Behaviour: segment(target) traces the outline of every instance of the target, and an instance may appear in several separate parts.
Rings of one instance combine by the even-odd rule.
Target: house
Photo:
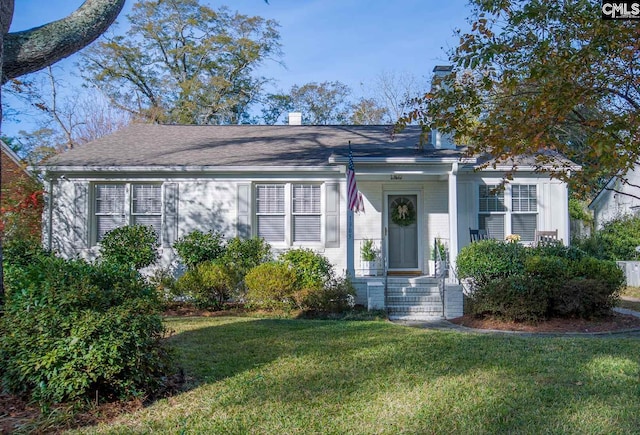
[[[389,126],[260,126],[242,125],[220,126],[134,125],[53,158],[42,167],[49,199],[44,218],[44,246],[68,257],[95,258],[101,238],[111,229],[124,224],[151,224],[160,234],[163,266],[177,261],[172,242],[194,230],[219,230],[227,236],[261,236],[277,251],[295,247],[311,248],[324,254],[335,266],[354,277],[359,302],[372,308],[395,308],[397,316],[436,315],[451,317],[462,314],[462,294],[451,271],[446,288],[436,277],[432,253],[437,242],[447,246],[450,265],[454,267],[458,250],[470,243],[469,228],[485,228],[491,237],[500,239],[517,232],[525,243],[533,241],[536,230],[557,230],[565,244],[569,239],[568,193],[566,184],[523,164],[503,191],[494,191],[507,168],[499,167],[477,170],[482,159],[467,157],[445,137],[435,132],[426,144],[420,127],[411,125],[398,134]],[[358,188],[363,197],[364,212],[354,214],[347,207],[347,171],[351,147]],[[363,276],[359,245],[371,238],[378,250],[378,276]],[[437,300],[430,307],[418,306],[428,300]]]
[[[588,207],[594,213],[595,229],[602,228],[603,224],[615,218],[625,215],[636,214],[640,213],[640,167],[636,166],[628,172],[625,177],[617,176],[612,177],[605,186],[591,202]]]

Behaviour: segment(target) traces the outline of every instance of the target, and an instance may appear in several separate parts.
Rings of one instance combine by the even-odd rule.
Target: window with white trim
[[[152,226],[158,235],[161,235],[162,215],[162,189],[160,184],[130,183],[117,184],[112,183],[108,184],[94,184],[94,226],[93,239],[95,243],[100,242],[108,231],[127,225],[141,225]]]
[[[286,245],[299,244],[320,243],[322,239],[322,225],[321,184],[307,184],[285,183],[283,184],[256,184],[255,189],[256,217],[256,234],[271,243],[282,243]]]
[[[527,241],[532,242],[535,238],[535,232],[537,228],[537,185],[511,185],[511,202],[512,206],[511,211],[511,233],[520,235],[522,241]]]
[[[479,214],[478,218],[479,228],[486,230],[489,237],[500,240],[504,239],[505,235],[505,218],[506,210],[504,198],[504,190],[498,190],[498,185],[479,185]]]
[[[257,235],[269,242],[285,242],[285,186],[274,184],[256,185],[256,213]]]
[[[523,242],[532,242],[535,237],[535,232],[537,228],[538,212],[537,186],[533,184],[512,184],[507,186],[502,190],[497,190],[495,185],[479,185],[478,228],[486,230],[490,238],[504,240],[506,234],[518,234]]]

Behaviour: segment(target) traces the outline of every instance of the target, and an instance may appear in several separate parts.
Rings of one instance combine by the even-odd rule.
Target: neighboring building
[[[589,205],[589,209],[593,211],[596,229],[602,228],[603,224],[615,218],[631,214],[638,214],[640,211],[640,168],[636,166],[628,172],[624,178],[617,176],[612,177],[606,185],[598,194]]]
[[[523,164],[502,193],[493,192],[507,169],[502,166],[478,171],[479,159],[463,157],[463,152],[437,133],[429,136],[435,143],[422,143],[421,129],[415,125],[393,135],[390,126],[200,126],[134,125],[50,159],[42,168],[50,198],[44,218],[44,245],[65,256],[96,257],[98,243],[107,231],[121,225],[138,223],[154,226],[160,236],[164,266],[176,261],[173,242],[194,230],[219,230],[227,236],[261,236],[277,251],[295,247],[311,248],[325,255],[340,270],[352,275],[359,290],[358,301],[370,306],[389,305],[388,296],[375,302],[370,281],[377,278],[361,278],[360,243],[365,239],[373,239],[380,250],[379,269],[398,275],[433,275],[432,251],[437,238],[447,245],[452,266],[461,247],[470,243],[469,228],[485,228],[491,237],[502,239],[508,234],[519,233],[525,243],[533,241],[536,230],[558,230],[560,239],[569,242],[568,192],[566,184]],[[365,212],[353,215],[353,231],[348,230],[347,178],[349,143],[352,149],[358,187],[363,196]]]
[[[0,139],[0,163],[1,183],[2,193],[4,194],[6,189],[17,180],[31,177],[31,174],[27,171],[26,166],[22,163],[20,159],[12,149],[2,141]]]

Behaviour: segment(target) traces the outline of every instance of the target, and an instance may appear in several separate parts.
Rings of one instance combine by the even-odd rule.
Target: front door
[[[418,208],[417,195],[413,194],[401,195],[393,194],[395,195],[388,195],[388,209],[387,213],[388,237],[388,252],[389,270],[395,270],[418,269]]]

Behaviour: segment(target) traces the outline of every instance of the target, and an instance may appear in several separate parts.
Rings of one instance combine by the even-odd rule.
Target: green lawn
[[[280,434],[311,433],[349,434],[444,433],[576,433],[603,434],[636,432],[640,426],[640,340],[605,338],[525,338],[517,336],[496,336],[415,329],[380,321],[337,321],[266,319],[228,317],[224,318],[169,318],[166,325],[176,331],[171,342],[186,373],[192,380],[188,392],[158,402],[137,413],[122,416],[110,425],[83,429],[88,433],[169,433]]]

